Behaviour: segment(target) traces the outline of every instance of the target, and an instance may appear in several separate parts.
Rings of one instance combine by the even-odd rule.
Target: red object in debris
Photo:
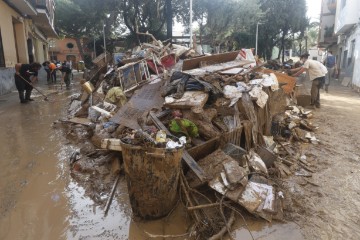
[[[167,69],[169,69],[175,65],[176,63],[176,59],[175,54],[170,54],[168,55],[167,55],[161,58],[161,62],[163,66]]]
[[[153,72],[156,74],[157,72],[159,73],[163,73],[163,67],[158,65],[155,67],[155,62],[154,64],[153,60],[147,60],[147,64],[148,66],[151,70]],[[157,66],[157,71],[156,69]]]

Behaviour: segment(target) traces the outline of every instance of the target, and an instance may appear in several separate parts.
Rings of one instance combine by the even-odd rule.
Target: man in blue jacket
[[[324,64],[327,68],[328,72],[326,76],[325,83],[325,91],[328,92],[328,87],[330,84],[330,82],[334,76],[335,75],[339,74],[338,73],[336,61],[336,57],[332,55],[332,51],[328,51],[327,56],[324,61]]]

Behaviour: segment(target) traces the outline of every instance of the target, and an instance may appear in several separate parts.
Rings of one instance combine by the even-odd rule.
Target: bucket
[[[143,147],[131,145],[120,142],[122,150],[122,154],[124,163],[124,168],[127,181],[129,197],[133,213],[135,217],[147,220],[156,219],[166,216],[175,206],[178,200],[178,190],[181,167],[181,161],[183,149],[144,148]]]
[[[82,88],[89,94],[91,94],[94,90],[95,89],[92,83],[88,82],[84,82],[86,83],[82,84]]]

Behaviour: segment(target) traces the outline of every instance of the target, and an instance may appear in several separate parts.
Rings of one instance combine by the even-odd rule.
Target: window
[[[2,41],[1,29],[0,31],[0,67],[5,67],[5,62],[4,53],[4,49]]]

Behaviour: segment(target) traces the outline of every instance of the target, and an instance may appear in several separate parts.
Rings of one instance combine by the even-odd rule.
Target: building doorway
[[[34,62],[35,58],[34,60],[34,49],[33,42],[32,38],[28,38],[27,41],[28,54],[29,58],[29,62],[30,64]]]

